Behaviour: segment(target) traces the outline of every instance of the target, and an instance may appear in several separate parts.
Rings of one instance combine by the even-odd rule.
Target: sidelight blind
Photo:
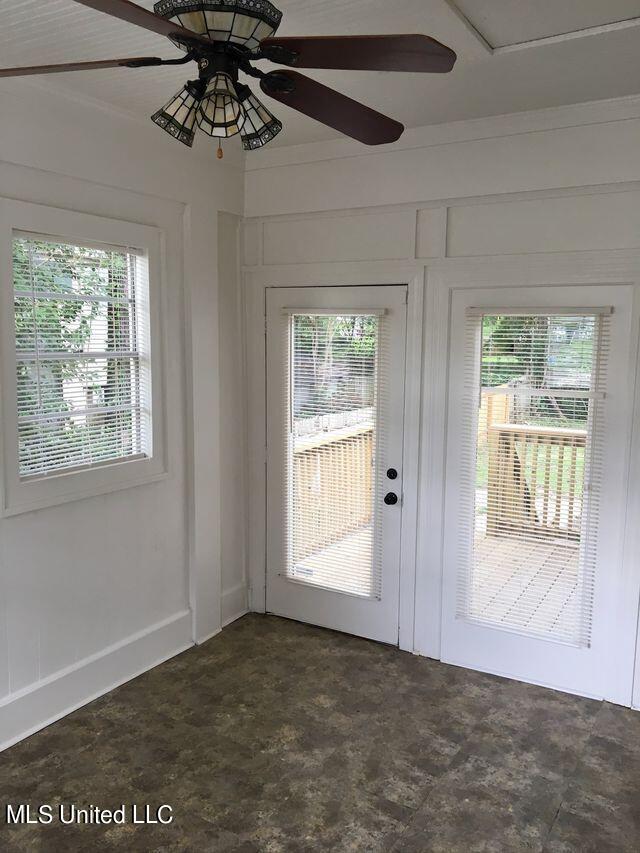
[[[602,446],[610,322],[607,309],[582,312],[573,309],[553,314],[528,310],[522,313],[469,310],[467,316],[463,470],[462,515],[459,544],[458,616],[496,628],[582,647],[590,645],[598,537],[599,504],[602,476]]]
[[[81,245],[32,235],[16,234],[13,243],[14,313],[15,327],[19,474],[24,478],[47,475],[150,455],[150,384],[147,312],[148,289],[146,260],[140,252],[129,248]]]
[[[381,389],[386,381],[385,360],[381,357],[385,317],[379,313],[286,313],[288,368],[287,372],[289,423],[287,434],[287,575],[291,580],[361,597],[381,598],[382,554],[377,521],[380,468],[383,434],[379,402]]]

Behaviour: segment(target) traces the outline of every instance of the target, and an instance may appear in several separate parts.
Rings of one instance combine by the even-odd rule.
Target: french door
[[[634,577],[623,565],[622,541],[631,414],[630,359],[631,293],[625,286],[510,288],[459,290],[453,295],[448,418],[442,630],[442,660],[629,705],[635,634]]]
[[[283,616],[396,645],[398,641],[399,587],[406,320],[406,286],[373,286],[363,287],[272,288],[267,291],[267,611]]]

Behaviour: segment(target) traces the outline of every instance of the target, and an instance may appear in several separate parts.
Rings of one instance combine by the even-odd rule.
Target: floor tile
[[[431,851],[638,851],[640,847],[640,713],[431,661],[383,645],[273,617],[251,616],[239,620],[210,642],[186,652],[72,714],[0,755],[3,799],[11,802],[96,804],[108,808],[125,803],[172,804],[176,819],[171,826],[0,827],[1,851],[145,851],[199,853],[316,853],[427,853]]]

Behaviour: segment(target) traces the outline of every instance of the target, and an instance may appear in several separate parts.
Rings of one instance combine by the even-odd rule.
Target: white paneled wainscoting
[[[634,678],[640,585],[640,446],[637,383],[640,312],[640,99],[630,98],[411,130],[398,145],[368,152],[347,141],[265,151],[248,163],[242,247],[245,352],[247,369],[248,565],[252,610],[270,610],[264,567],[270,531],[265,525],[265,295],[271,288],[344,287],[402,284],[408,287],[408,343],[406,372],[407,400],[404,413],[404,490],[398,626],[399,647],[430,657],[640,708],[640,682]],[[465,622],[442,592],[451,587],[454,566],[445,543],[458,499],[456,481],[444,460],[458,454],[451,407],[461,392],[450,371],[458,343],[450,336],[460,301],[473,306],[475,299],[489,313],[530,315],[580,313],[602,307],[612,311],[616,365],[611,385],[603,393],[606,499],[596,549],[595,591],[585,606],[593,625],[592,637],[561,650],[553,636],[524,637],[515,615],[507,631],[495,632],[481,625],[473,639],[482,653],[453,641],[452,627]],[[499,584],[498,597],[512,595],[511,610],[524,589],[547,604],[544,625],[554,622],[548,588],[539,587],[546,574],[533,571],[533,555],[559,566],[557,546],[544,541],[519,561],[498,558],[504,578],[489,577],[478,598],[491,599],[489,584]],[[574,534],[560,571],[567,590],[581,556]],[[589,454],[583,488],[591,488]],[[501,553],[513,556],[509,541],[501,541]],[[497,562],[485,549],[481,565]],[[544,495],[544,467],[539,478]]]
[[[145,450],[153,461],[136,460],[140,469],[134,477],[128,464],[98,467],[80,484],[74,474],[20,484],[20,495],[6,492],[9,465],[17,449],[3,428],[2,513],[0,520],[0,745],[8,745],[149,668],[220,631],[222,624],[247,609],[242,557],[223,573],[220,527],[220,429],[218,355],[218,214],[223,211],[240,216],[243,208],[243,165],[230,158],[218,165],[214,152],[197,151],[185,159],[180,146],[141,121],[91,103],[56,94],[54,111],[51,92],[16,81],[16,86],[0,86],[0,99],[7,126],[0,142],[0,204],[4,239],[12,228],[60,237],[122,245],[153,237],[153,286],[157,300],[157,328],[151,331],[153,419],[164,435]],[[11,256],[2,251],[2,294],[12,296]],[[3,312],[3,350],[12,359],[12,317]],[[4,405],[15,407],[15,398],[9,401],[3,384]]]
[[[0,98],[6,119],[0,147],[0,197],[15,202],[151,230],[157,243],[159,302],[159,366],[152,386],[164,431],[164,457],[156,478],[77,494],[66,502],[24,505],[0,517],[0,743],[8,744],[191,645],[206,640],[248,609],[264,612],[266,587],[265,306],[269,289],[403,286],[407,293],[405,367],[393,380],[403,384],[401,528],[399,538],[398,642],[402,650],[640,707],[640,663],[634,685],[640,580],[640,402],[637,395],[640,259],[640,99],[628,98],[409,130],[400,144],[371,151],[349,141],[272,148],[243,161],[175,150],[175,142],[115,111],[60,96],[53,114],[47,90],[1,87]],[[591,655],[596,680],[571,683],[560,669],[534,674],[523,667],[518,632],[512,632],[512,656],[499,659],[504,640],[482,634],[483,660],[451,648],[444,588],[450,571],[445,544],[452,484],[446,461],[455,437],[449,414],[459,388],[451,384],[452,324],[458,301],[477,295],[486,311],[610,308],[617,331],[616,382],[605,398],[607,442],[616,446],[614,504],[605,505],[605,535],[597,555],[597,577],[614,581],[595,586],[592,647],[571,649],[577,661]],[[556,646],[547,637],[535,653],[553,660]]]

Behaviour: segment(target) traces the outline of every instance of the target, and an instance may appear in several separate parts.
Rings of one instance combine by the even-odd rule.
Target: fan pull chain
[[[217,158],[221,160],[224,156],[224,152],[222,146],[221,140],[219,139],[218,141]]]

